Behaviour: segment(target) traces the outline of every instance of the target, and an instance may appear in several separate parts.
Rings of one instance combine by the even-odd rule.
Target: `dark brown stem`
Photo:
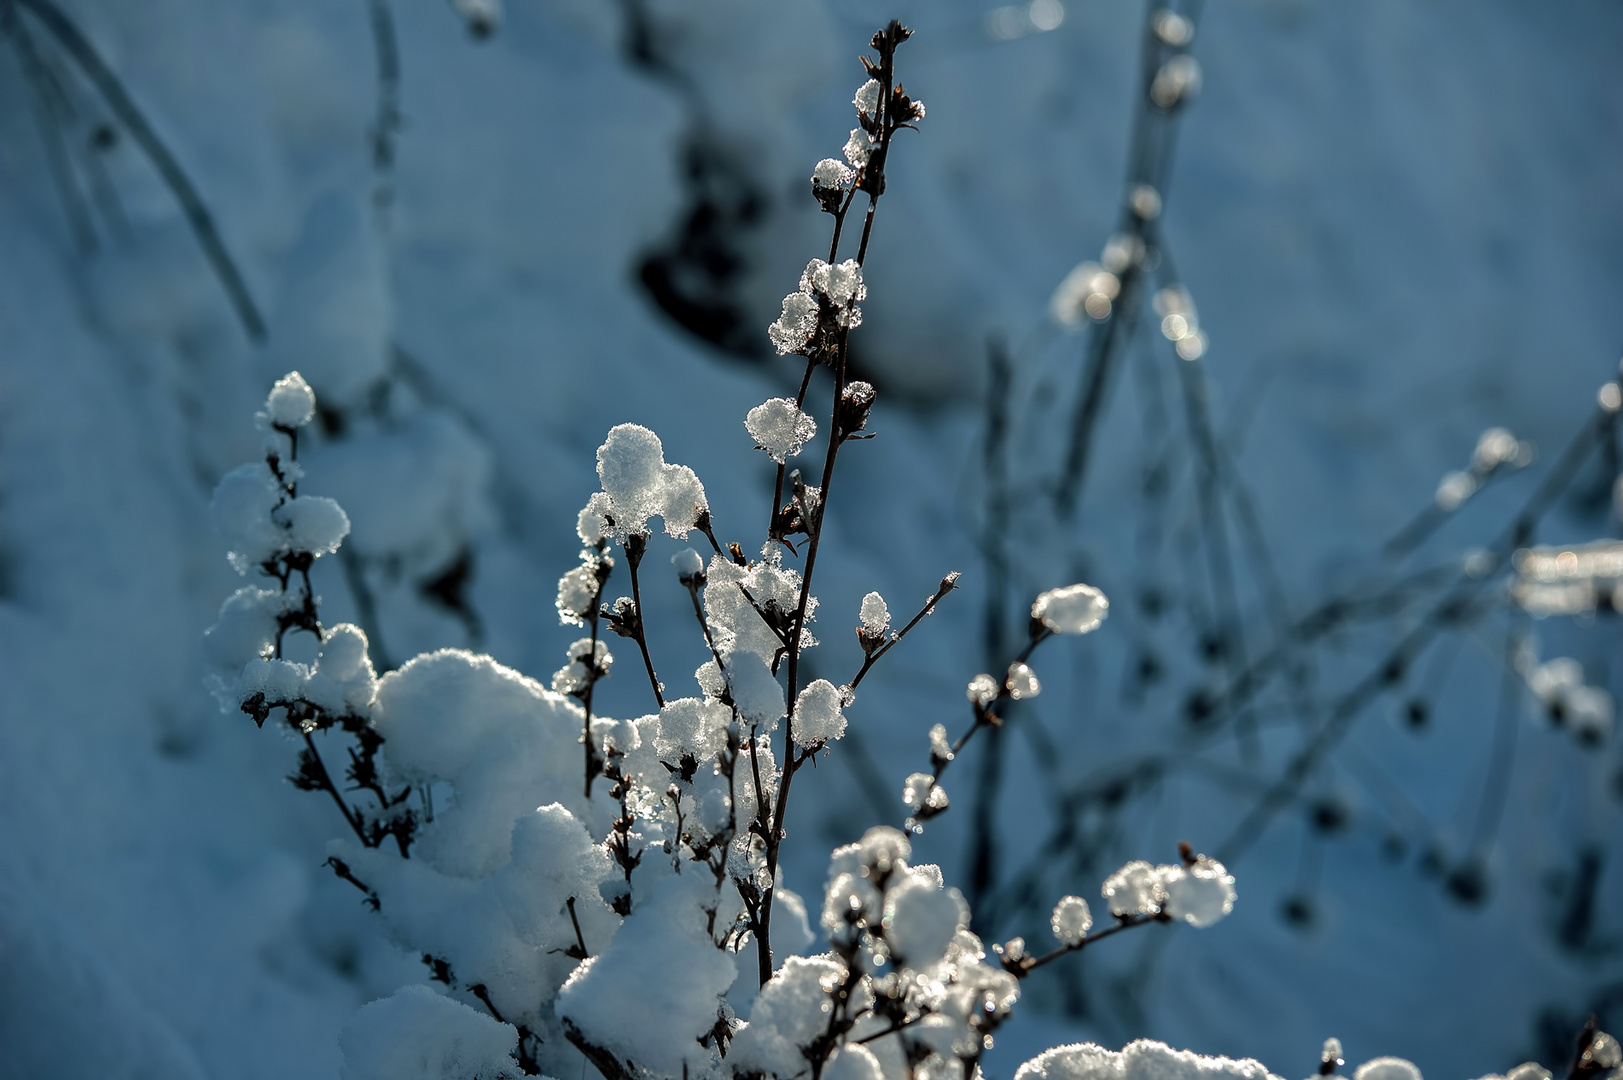
[[[634,638],[639,647],[658,708],[663,709],[665,703],[661,686],[655,671],[647,644],[640,593],[638,569],[644,552],[643,546],[638,543],[634,555],[628,539],[628,543],[621,545],[627,557],[635,615],[633,624]]]
[[[922,609],[898,632],[893,635],[885,644],[875,650],[866,657],[860,671],[846,684],[853,691],[877,661],[904,638],[923,618],[932,613],[938,602],[955,589],[959,574],[956,570],[944,577],[938,590],[926,603]]]

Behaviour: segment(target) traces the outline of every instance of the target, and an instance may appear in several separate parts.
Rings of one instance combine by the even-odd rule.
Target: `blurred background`
[[[1169,862],[1180,839],[1228,861],[1241,899],[1219,928],[1130,935],[1035,977],[985,1067],[996,1078],[1055,1042],[1152,1037],[1309,1076],[1331,1034],[1354,1061],[1397,1053],[1434,1078],[1480,1076],[1532,1058],[1560,1072],[1585,1016],[1623,1026],[1623,757],[1611,728],[1619,665],[1616,386],[1623,259],[1623,96],[1616,79],[1623,13],[1616,5],[1235,0],[1166,21],[1124,2],[605,0],[0,0],[0,825],[0,1071],[9,1076],[336,1077],[336,1032],[361,1004],[427,974],[320,865],[338,819],[285,781],[293,745],[217,708],[202,686],[201,634],[236,581],[207,515],[215,480],[258,452],[251,418],[276,375],[300,369],[323,406],[304,483],[346,506],[354,533],[316,572],[326,619],[361,622],[384,669],[432,647],[474,647],[545,681],[574,635],[553,610],[557,577],[575,562],[574,515],[596,485],[591,454],[613,423],[643,422],[705,480],[720,540],[760,544],[773,477],[741,423],[750,406],[796,390],[800,366],[772,355],[764,329],[829,235],[806,178],[845,143],[866,40],[890,16],[915,28],[897,71],[929,116],[897,140],[877,214],[854,362],[879,389],[873,439],[844,454],[816,588],[822,602],[812,676],[847,680],[862,658],[850,629],[870,588],[905,618],[956,568],[964,585],[865,681],[848,736],[795,790],[788,886],[818,894],[829,848],[902,816],[901,778],[926,766],[930,726],[968,727],[964,683],[1018,651],[1036,592],[1087,579],[1114,602],[1099,633],[1046,646],[1033,663],[1045,689],[947,774],[953,811],[927,825],[914,850],[970,895],[984,939],[1045,941],[1048,909],[1134,857]],[[674,578],[644,592],[653,651],[673,688],[706,657]],[[649,710],[636,677],[598,688],[609,715]]]

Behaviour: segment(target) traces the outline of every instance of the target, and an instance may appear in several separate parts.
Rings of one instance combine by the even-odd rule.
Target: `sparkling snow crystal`
[[[844,155],[853,167],[860,168],[866,164],[876,144],[872,137],[862,127],[852,128],[848,141],[843,148]]]
[[[275,383],[267,399],[263,415],[270,424],[283,428],[299,428],[309,423],[314,416],[315,406],[315,396],[309,385],[299,372],[293,371]]]
[[[1087,584],[1077,584],[1067,587],[1050,590],[1038,596],[1031,609],[1032,617],[1042,622],[1049,630],[1059,634],[1085,634],[1097,628],[1108,614],[1109,602],[1101,591]]]
[[[704,490],[695,473],[688,467],[664,463],[662,443],[654,432],[637,424],[621,424],[611,429],[603,445],[597,450],[597,471],[609,503],[605,515],[612,519],[616,537],[622,538],[644,529],[649,516],[662,516],[668,535],[684,539],[708,508]],[[589,502],[588,510],[597,512]]]
[[[1055,938],[1063,945],[1076,946],[1085,938],[1092,926],[1092,914],[1086,901],[1076,896],[1067,896],[1062,898],[1054,908],[1051,916],[1050,925]]]
[[[772,398],[753,408],[748,413],[745,424],[758,449],[765,450],[776,463],[784,464],[788,457],[797,455],[816,434],[816,424],[813,418],[802,410],[790,398]]]
[[[768,328],[769,337],[779,353],[786,355],[798,353],[806,347],[817,327],[819,309],[816,299],[804,292],[797,291],[786,296],[783,302],[780,318]]]
[[[860,623],[864,634],[876,638],[881,637],[890,629],[890,614],[883,598],[878,592],[869,592],[862,600],[860,611]]]
[[[1039,696],[1041,689],[1041,684],[1030,667],[1023,663],[1017,662],[1010,665],[1006,678],[1005,685],[1011,698],[1018,700]]]
[[[1200,855],[1191,866],[1165,866],[1158,869],[1166,898],[1163,907],[1165,914],[1201,928],[1211,926],[1231,912],[1236,898],[1234,879],[1220,862]]]
[[[882,85],[878,80],[870,79],[858,89],[853,99],[853,103],[856,108],[872,117],[878,117],[881,95],[883,91]]]
[[[803,748],[810,749],[825,743],[837,740],[844,734],[846,726],[843,707],[849,704],[841,690],[825,679],[817,679],[805,687],[797,697],[794,724],[794,741]]]
[[[1145,861],[1131,861],[1104,881],[1101,892],[1113,915],[1156,915],[1168,898],[1160,875],[1155,867]]]

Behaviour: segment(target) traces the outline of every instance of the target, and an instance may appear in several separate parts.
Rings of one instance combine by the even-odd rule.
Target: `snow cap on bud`
[[[1342,1042],[1337,1038],[1331,1037],[1325,1040],[1321,1053],[1321,1073],[1327,1074],[1342,1066],[1344,1062]]]
[[[1166,891],[1157,869],[1147,862],[1139,860],[1128,863],[1104,881],[1101,892],[1114,916],[1130,915],[1150,916],[1159,914],[1166,899]]]
[[[1031,609],[1032,618],[1040,622],[1053,633],[1078,635],[1088,633],[1097,628],[1108,615],[1109,601],[1100,590],[1090,585],[1080,583],[1047,591],[1038,596]]]
[[[890,629],[890,615],[887,604],[878,592],[874,591],[865,595],[862,601],[859,615],[862,633],[866,636],[879,637],[885,634]]]
[[[948,809],[949,800],[945,790],[930,773],[917,772],[908,776],[904,782],[903,801],[917,821],[923,821]]]
[[[1050,923],[1053,934],[1062,945],[1073,948],[1081,943],[1092,927],[1092,914],[1086,901],[1076,896],[1066,896],[1061,899],[1053,910]]]
[[[839,437],[844,438],[863,429],[875,400],[875,391],[872,385],[864,381],[855,381],[847,385],[841,393],[836,412],[836,425]]]
[[[1010,665],[1006,676],[1005,685],[1011,698],[1017,700],[1037,697],[1041,690],[1041,684],[1030,667],[1024,663],[1017,662]]]
[[[848,700],[846,692],[825,679],[817,679],[808,684],[797,697],[793,729],[795,743],[805,749],[810,750],[843,736],[847,722],[842,710],[854,697]]]
[[[970,702],[979,708],[984,708],[992,703],[999,694],[999,686],[996,679],[990,674],[983,673],[974,677],[968,684],[966,688],[966,696]]]
[[[700,584],[704,575],[704,566],[702,558],[692,547],[683,550],[672,556],[671,562],[677,573],[679,582],[685,586]]]
[[[758,448],[765,451],[778,464],[785,464],[788,457],[797,455],[816,434],[817,428],[814,419],[789,398],[772,398],[751,409],[746,416],[745,427]]]
[[[1195,927],[1202,928],[1213,925],[1232,911],[1236,897],[1233,878],[1221,863],[1201,855],[1185,866],[1162,866],[1158,871],[1166,898],[1161,908],[1167,916],[1182,920]]]
[[[267,398],[264,413],[266,419],[272,426],[280,428],[299,428],[309,423],[313,419],[316,403],[315,396],[309,384],[299,372],[293,371],[276,381]]]
[[[853,99],[853,104],[860,113],[865,113],[871,117],[877,117],[883,88],[880,82],[875,79],[870,79],[858,89]]]
[[[873,150],[876,145],[875,141],[862,127],[852,128],[848,141],[843,148],[843,153],[849,163],[856,168],[860,168],[866,165]]]

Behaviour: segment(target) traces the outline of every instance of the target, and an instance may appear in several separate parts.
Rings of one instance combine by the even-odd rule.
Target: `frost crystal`
[[[595,564],[585,563],[560,577],[556,605],[562,624],[583,625],[585,616],[589,614],[598,590]]]
[[[870,592],[863,597],[860,610],[860,619],[861,627],[865,635],[879,637],[885,634],[890,629],[890,614],[883,598],[878,592]]]
[[[583,545],[590,547],[595,546],[613,533],[607,518],[611,508],[611,503],[608,495],[601,491],[593,494],[577,517],[577,533]]]
[[[637,424],[620,424],[610,430],[604,444],[597,450],[597,471],[608,501],[607,507],[588,503],[588,510],[611,518],[615,535],[623,540],[631,533],[643,531],[649,516],[662,516],[667,534],[677,538],[685,538],[708,508],[703,486],[689,467],[664,463],[662,443],[654,432]],[[582,536],[589,535],[589,529],[582,528]]]
[[[969,701],[978,707],[983,708],[991,704],[997,697],[1000,691],[999,685],[994,677],[989,674],[983,673],[974,677],[968,684],[966,690],[966,695]]]
[[[1168,896],[1157,868],[1145,861],[1133,861],[1125,865],[1104,882],[1101,892],[1113,915],[1155,915],[1159,913]]]
[[[1098,627],[1108,614],[1109,601],[1101,591],[1087,584],[1076,584],[1071,586],[1050,590],[1038,596],[1031,609],[1032,618],[1040,621],[1053,633],[1078,635],[1090,632]]]
[[[593,680],[592,668],[596,668],[596,677],[606,676],[614,660],[605,642],[599,640],[594,643],[591,638],[583,638],[572,643],[568,650],[569,663],[554,674],[551,687],[555,692],[567,695],[576,695],[584,692]]]
[[[843,308],[866,299],[867,293],[860,267],[853,258],[839,263],[831,264],[820,259],[813,259],[808,264],[802,276],[801,285],[802,291],[823,296],[836,308]]]
[[[768,328],[769,337],[777,351],[782,355],[796,354],[806,347],[816,329],[819,308],[816,299],[806,293],[797,291],[785,297],[779,319]]]
[[[806,686],[797,697],[794,722],[794,737],[796,744],[805,749],[812,749],[830,741],[838,740],[845,732],[846,720],[841,709],[848,703],[840,689],[825,679],[818,679]]]
[[[1023,663],[1017,662],[1010,665],[1007,674],[1005,684],[1012,699],[1019,700],[1039,696],[1041,689],[1041,684],[1030,667]]]
[[[944,763],[952,761],[955,756],[951,748],[946,728],[940,724],[936,724],[931,729],[929,733],[932,763]]]
[[[1191,866],[1164,866],[1157,869],[1166,898],[1162,906],[1165,914],[1199,928],[1211,926],[1231,912],[1236,898],[1234,879],[1220,862],[1200,855]]]
[[[836,159],[827,158],[818,162],[812,175],[813,191],[837,192],[845,190],[855,177],[854,171],[844,163]]]
[[[746,417],[745,426],[758,448],[766,451],[777,464],[785,464],[787,458],[798,454],[815,435],[817,428],[814,419],[798,407],[792,398],[772,398],[751,409]]]
[[[1051,915],[1050,926],[1055,937],[1062,945],[1073,947],[1080,944],[1092,927],[1092,914],[1086,901],[1076,896],[1065,896],[1058,902]]]
[[[904,782],[903,803],[916,813],[922,810],[938,812],[946,809],[949,800],[945,791],[930,773],[917,772],[908,776]]]
[[[853,167],[860,168],[867,164],[872,151],[876,144],[872,137],[861,127],[852,128],[848,141],[843,148],[843,153],[846,159]]]
[[[853,103],[857,110],[871,117],[877,117],[883,88],[880,82],[874,79],[870,79],[858,89],[853,99]]]
[[[294,371],[276,381],[267,398],[264,415],[270,424],[283,428],[299,428],[309,423],[313,417],[316,403],[314,394],[309,385],[299,372]]]

